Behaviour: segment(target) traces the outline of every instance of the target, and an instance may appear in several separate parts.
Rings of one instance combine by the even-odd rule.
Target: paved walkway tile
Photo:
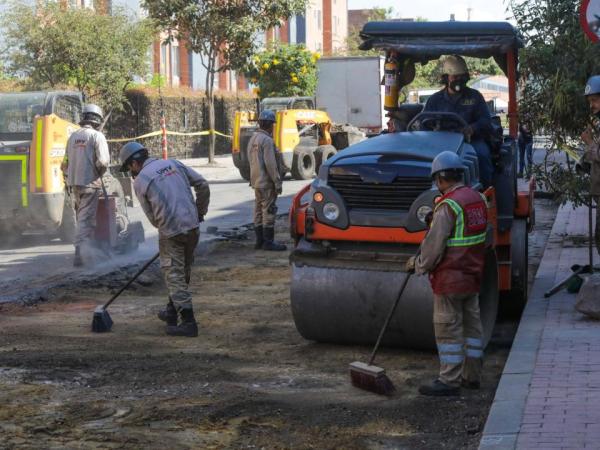
[[[524,312],[487,421],[480,446],[480,450],[503,449],[600,449],[600,321],[589,319],[574,310],[576,296],[563,290],[548,299],[543,298],[543,293],[553,285],[570,274],[571,264],[587,264],[587,208],[572,209],[569,204],[559,209],[527,306]]]

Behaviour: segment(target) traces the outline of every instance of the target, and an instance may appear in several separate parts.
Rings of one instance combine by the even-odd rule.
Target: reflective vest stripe
[[[486,242],[486,234],[485,232],[471,236],[464,237],[464,215],[462,207],[457,202],[449,198],[445,198],[437,207],[445,203],[452,209],[456,216],[455,227],[455,231],[453,236],[447,240],[447,247],[463,247],[479,245]]]

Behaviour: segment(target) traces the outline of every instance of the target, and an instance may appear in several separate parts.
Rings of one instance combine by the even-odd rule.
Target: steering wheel
[[[407,129],[410,131],[447,131],[464,133],[468,126],[465,120],[459,115],[455,113],[445,112],[425,111],[414,117],[408,125]]]

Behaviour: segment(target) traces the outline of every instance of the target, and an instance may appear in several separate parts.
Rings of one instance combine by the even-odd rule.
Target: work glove
[[[576,164],[575,169],[577,174],[582,175],[589,174],[591,170],[591,165],[587,162],[583,161],[585,162],[578,163]]]
[[[198,220],[200,223],[204,222],[204,215],[199,214],[198,216]]]
[[[425,219],[425,220],[428,230],[431,226],[431,224],[433,220],[433,211],[430,211],[430,212],[426,214]]]
[[[282,186],[281,184],[277,186],[276,189],[277,194],[280,195],[282,194]]]
[[[466,140],[469,142],[474,134],[474,129],[471,125],[467,125],[463,130],[463,134],[464,134]]]
[[[405,265],[405,268],[406,272],[410,273],[414,273],[415,271],[415,267],[416,257],[414,256],[410,256]]]

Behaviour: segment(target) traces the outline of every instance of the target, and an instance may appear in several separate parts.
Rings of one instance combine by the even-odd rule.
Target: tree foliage
[[[520,103],[520,118],[531,123],[534,132],[547,134],[550,142],[545,162],[538,172],[539,181],[547,188],[556,193],[562,202],[573,201],[577,204],[584,202],[580,194],[587,191],[587,181],[574,173],[574,165],[563,165],[564,156],[560,154],[563,149],[576,146],[581,132],[590,124],[589,110],[582,94],[587,78],[592,75],[600,73],[600,48],[585,37],[579,22],[580,0],[558,0],[536,1],[511,0],[510,4],[519,29],[525,40],[525,47],[520,53],[520,69],[523,86]]]
[[[278,44],[267,50],[257,53],[246,68],[245,73],[252,83],[257,84],[256,92],[260,98],[283,96],[314,96],[316,92],[317,76],[317,68],[316,63],[321,54],[312,52],[302,45],[292,45]]]
[[[209,127],[213,130],[215,125],[214,110],[214,81],[217,73],[228,70],[242,70],[260,45],[260,40],[256,39],[258,34],[274,27],[281,25],[281,21],[305,10],[307,0],[207,0],[203,1],[191,0],[144,0],[143,3],[152,18],[156,19],[163,29],[168,30],[170,38],[184,38],[189,49],[200,55],[202,64],[207,72],[206,81]],[[214,161],[215,135],[211,134],[209,142],[209,162]]]
[[[4,36],[6,70],[13,75],[28,77],[33,88],[42,89],[66,85],[73,86],[85,94],[88,101],[96,102],[107,110],[120,109],[126,100],[124,92],[136,76],[145,76],[148,71],[148,49],[151,44],[155,30],[151,23],[145,20],[132,23],[131,18],[117,11],[111,16],[97,14],[88,9],[62,9],[56,4],[34,7],[15,1],[8,4],[1,19]]]

